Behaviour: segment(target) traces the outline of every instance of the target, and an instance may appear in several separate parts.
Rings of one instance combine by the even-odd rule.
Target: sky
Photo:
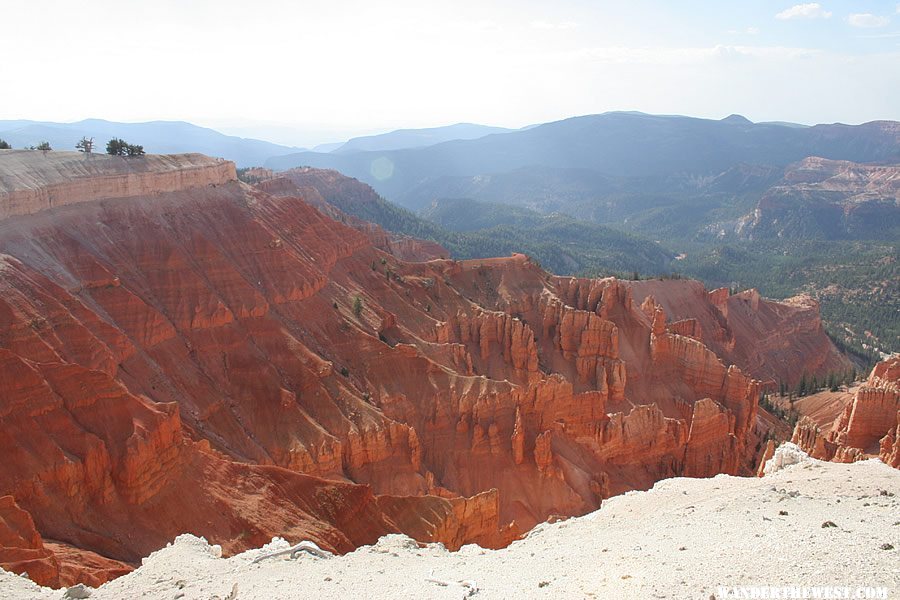
[[[464,121],[515,128],[579,115],[624,110],[718,118],[737,112],[754,121],[833,122],[857,123],[878,119],[900,120],[900,4],[895,0],[825,0],[818,3],[760,0],[553,0],[398,0],[389,2],[374,0],[192,0],[0,0],[0,31],[4,49],[0,64],[0,119],[28,119],[69,122],[91,117],[118,121],[183,120],[239,135],[304,146],[400,128],[438,126]]]

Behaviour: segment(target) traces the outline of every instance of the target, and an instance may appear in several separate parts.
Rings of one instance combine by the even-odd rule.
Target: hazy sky
[[[818,3],[760,0],[624,0],[620,2],[577,0],[320,1],[234,0],[0,0],[0,32],[4,48],[0,66],[0,118],[70,121],[93,117],[124,121],[185,120],[232,132],[301,144],[338,140],[353,134],[467,121],[514,127],[582,114],[626,110],[720,118],[738,112],[753,120],[856,123],[876,119],[900,119],[900,5],[895,1],[825,1]]]

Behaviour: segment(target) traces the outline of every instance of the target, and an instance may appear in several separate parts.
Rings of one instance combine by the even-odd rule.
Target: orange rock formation
[[[852,400],[834,422],[830,430],[825,432],[810,418],[804,417],[796,425],[792,440],[814,458],[839,462],[851,462],[878,455],[884,463],[900,468],[900,428],[900,355],[876,364],[865,385],[858,388]]]
[[[674,322],[667,325],[668,331],[700,340],[726,362],[739,365],[750,375],[762,381],[768,389],[777,388],[779,381],[791,387],[796,385],[804,374],[822,379],[830,373],[847,371],[853,366],[829,341],[821,321],[818,303],[810,296],[802,295],[780,302],[762,298],[756,290],[748,290],[732,295],[724,288],[707,292],[699,282],[688,280],[669,281],[647,280],[633,283],[636,302],[645,302],[649,298],[660,305]]]

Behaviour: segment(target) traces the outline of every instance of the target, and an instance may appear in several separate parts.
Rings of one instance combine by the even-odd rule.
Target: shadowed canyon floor
[[[393,532],[455,548],[467,543],[501,547],[551,515],[581,515],[597,508],[603,499],[671,477],[755,473],[770,423],[757,404],[761,385],[794,373],[827,373],[847,364],[824,334],[814,302],[803,298],[776,304],[749,292],[707,291],[692,281],[629,282],[552,277],[523,255],[478,261],[416,260],[417,245],[392,246],[378,228],[346,226],[294,195],[274,196],[236,181],[232,164],[197,156],[133,159],[1,150],[0,179],[0,234],[0,454],[0,564],[47,585],[96,584],[123,572],[182,532],[204,536],[230,554],[260,546],[274,536],[313,540],[325,549],[344,553]],[[8,176],[25,162],[29,177]],[[172,174],[180,160],[191,168]]]
[[[721,476],[708,479],[670,479],[657,483],[651,491],[631,493],[608,500],[599,511],[555,524],[541,524],[524,539],[500,550],[486,550],[470,545],[453,554],[436,545],[421,546],[405,536],[389,536],[346,555],[323,559],[304,554],[293,560],[284,555],[254,562],[261,554],[288,546],[277,540],[263,550],[251,550],[228,559],[219,558],[220,552],[193,536],[184,536],[146,559],[141,568],[94,591],[91,597],[99,600],[137,597],[194,600],[229,597],[243,600],[364,597],[389,599],[460,598],[715,598],[744,597],[753,588],[812,587],[849,588],[851,595],[864,586],[893,599],[900,588],[897,566],[900,500],[900,472],[873,460],[844,466],[807,459],[784,448],[779,451],[801,461],[758,479]],[[23,578],[0,572],[0,585],[24,600],[58,599],[60,592],[41,589]]]

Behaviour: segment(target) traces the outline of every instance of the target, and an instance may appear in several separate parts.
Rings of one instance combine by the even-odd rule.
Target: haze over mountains
[[[543,214],[558,212],[600,223],[615,224],[651,235],[659,234],[656,221],[666,221],[674,208],[683,215],[690,214],[697,226],[743,217],[768,188],[779,182],[789,164],[810,157],[865,163],[900,163],[900,125],[888,121],[852,126],[836,124],[808,127],[778,123],[753,123],[735,114],[719,121],[623,112],[578,117],[518,130],[463,123],[428,129],[403,129],[326,145],[330,152],[311,152],[254,139],[227,136],[213,130],[181,122],[119,123],[93,119],[68,124],[30,121],[0,121],[0,138],[19,148],[47,141],[57,150],[72,149],[81,136],[94,137],[101,145],[111,136],[142,144],[148,153],[198,152],[235,161],[239,168],[264,164],[279,170],[301,165],[331,168],[369,184],[388,200],[418,212],[436,201],[463,199],[525,207]],[[881,222],[882,238],[893,234],[889,205],[887,226]]]
[[[331,151],[337,154],[345,154],[353,152],[370,151],[382,151],[424,147],[448,141],[477,139],[493,133],[506,133],[514,130],[505,128],[466,123],[460,123],[442,127],[416,129],[402,129],[382,134],[353,138]]]
[[[647,179],[650,191],[664,183],[663,178],[713,176],[742,163],[782,166],[810,156],[861,162],[900,160],[898,124],[876,122],[855,126],[837,124],[799,127],[776,124],[754,124],[736,115],[719,121],[676,116],[663,116],[619,112],[576,117],[510,133],[486,136],[475,140],[459,140],[417,149],[402,149],[378,153],[332,154],[302,153],[270,159],[266,166],[282,169],[303,165],[336,169],[371,184],[380,194],[415,210],[433,198],[433,186],[447,183],[446,178],[466,178],[491,176],[538,167],[554,170],[585,169],[607,177]],[[536,200],[527,194],[518,201],[526,204]],[[585,193],[595,193],[598,189],[593,184]]]
[[[30,147],[46,140],[56,150],[74,150],[77,142],[83,137],[94,137],[99,147],[115,136],[144,146],[146,152],[159,154],[197,152],[234,161],[238,167],[249,167],[263,164],[272,157],[299,152],[305,149],[255,139],[226,135],[215,130],[179,121],[155,121],[140,123],[123,123],[93,118],[71,123],[63,123],[21,120],[0,120],[0,137],[15,148]],[[378,151],[421,147],[451,140],[476,138],[493,133],[512,131],[508,129],[468,123],[459,123],[449,126],[419,129],[404,129],[373,135],[352,138],[346,141],[315,146],[317,151],[332,151],[343,154],[360,151]]]

